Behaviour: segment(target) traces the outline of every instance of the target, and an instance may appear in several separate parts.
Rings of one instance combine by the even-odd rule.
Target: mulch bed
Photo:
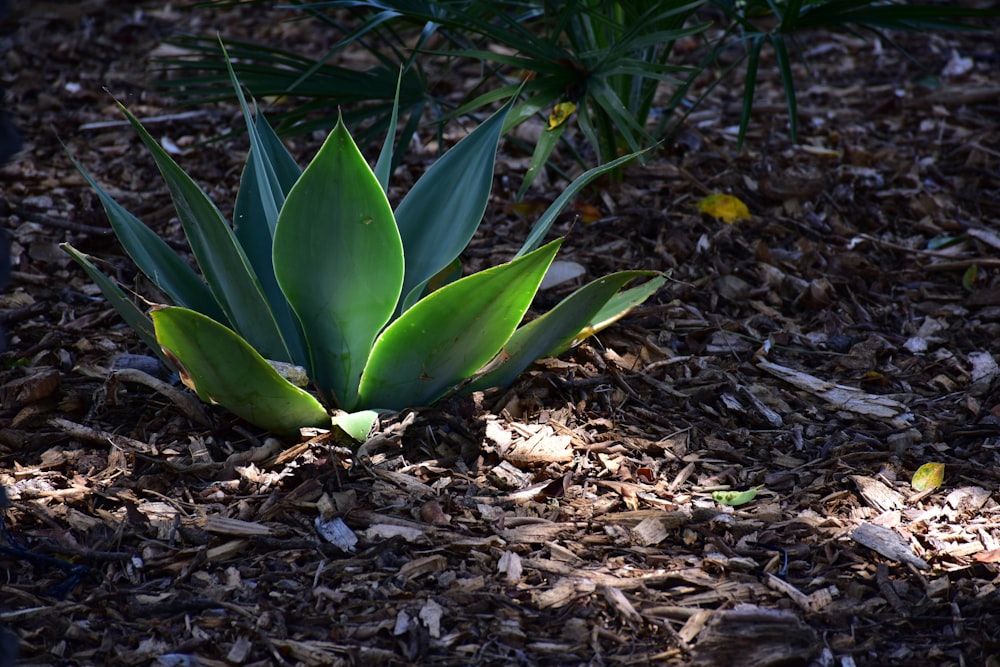
[[[537,363],[514,386],[389,418],[359,452],[320,432],[279,440],[212,409],[204,426],[120,359],[147,353],[57,244],[65,240],[103,260],[106,272],[144,293],[113,239],[99,203],[67,156],[67,150],[133,212],[179,246],[183,238],[160,178],[110,96],[121,101],[180,149],[177,159],[225,208],[231,204],[246,149],[241,140],[207,142],[241,121],[232,104],[181,110],[157,90],[149,53],[178,30],[318,48],[322,37],[262,9],[192,10],[159,3],[15,2],[10,27],[0,30],[8,104],[25,137],[25,151],[0,171],[0,208],[13,241],[14,280],[0,300],[10,344],[0,374],[0,484],[7,489],[0,621],[16,638],[24,665],[288,665],[391,664],[480,665],[994,665],[1000,652],[1000,515],[995,494],[1000,476],[1000,372],[996,360],[1000,321],[1000,80],[995,77],[1000,24],[981,34],[901,36],[917,63],[878,42],[825,34],[809,44],[810,71],[800,70],[800,144],[790,144],[781,88],[773,73],[765,72],[744,152],[734,151],[741,90],[720,87],[657,158],[581,198],[575,210],[599,211],[596,221],[567,212],[557,231],[568,235],[561,258],[581,263],[591,276],[631,268],[670,269],[672,281],[628,318],[563,357]],[[527,156],[505,147],[493,205],[468,254],[472,266],[506,261],[530,229],[532,207],[510,205]],[[734,193],[755,217],[728,225],[698,212],[696,202],[710,192]],[[945,464],[942,486],[917,493],[910,477],[924,463]],[[756,498],[737,507],[721,504],[712,492],[755,488]],[[400,175],[412,179],[433,156],[415,148]],[[303,161],[318,145],[317,136],[291,141]],[[532,193],[533,202],[553,200],[556,182]],[[573,284],[541,294],[549,306]]]

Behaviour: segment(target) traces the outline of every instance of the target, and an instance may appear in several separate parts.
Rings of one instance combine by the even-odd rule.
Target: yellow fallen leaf
[[[930,462],[920,466],[914,474],[911,480],[911,485],[914,490],[919,491],[938,488],[943,483],[944,469],[945,467],[943,463]]]
[[[741,200],[734,196],[723,194],[712,194],[698,201],[697,206],[698,210],[724,222],[731,223],[752,217],[749,210]]]
[[[561,102],[553,106],[553,111],[548,118],[548,130],[553,130],[564,124],[576,110],[577,106],[574,102]]]

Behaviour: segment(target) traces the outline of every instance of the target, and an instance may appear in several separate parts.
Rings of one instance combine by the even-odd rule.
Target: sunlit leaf
[[[638,289],[656,289],[663,284],[664,278],[654,272],[642,271],[629,271],[605,276],[578,289],[545,314],[518,328],[504,346],[497,358],[492,361],[488,368],[480,369],[480,375],[462,390],[468,392],[493,386],[507,386],[525,369],[539,357],[567,349],[576,341],[583,337],[582,330],[593,333],[594,319],[609,319],[602,316],[603,308],[617,296],[624,294],[620,289],[634,279],[648,277],[652,279]],[[625,301],[619,303],[620,311],[626,311],[636,304]],[[643,299],[650,295],[644,292]]]
[[[716,491],[712,493],[713,500],[721,504],[732,506],[736,506],[748,503],[756,497],[758,490],[763,486],[759,486],[743,491]]]
[[[165,307],[152,311],[152,316],[157,340],[174,363],[181,371],[186,383],[192,386],[201,398],[222,405],[240,417],[260,427],[279,433],[295,433],[302,426],[327,426],[330,422],[327,412],[314,397],[284,379],[267,360],[230,329],[201,314],[179,307]]]
[[[625,316],[635,307],[654,294],[667,280],[666,276],[659,275],[644,283],[614,294],[573,338],[549,350],[545,356],[556,356],[580,343],[587,338],[607,328]],[[619,274],[610,274],[607,278],[612,278]]]
[[[341,407],[353,407],[358,386],[373,340],[391,316],[399,298],[403,277],[403,249],[385,193],[343,124],[337,125],[288,195],[275,232],[273,252],[276,279],[300,321],[308,346],[314,379],[325,398],[339,401]]]
[[[698,210],[717,219],[727,223],[732,223],[752,217],[749,210],[743,202],[735,196],[717,193],[705,197],[697,202]]]
[[[359,411],[350,413],[344,412],[339,412],[332,417],[332,422],[333,426],[338,427],[351,438],[358,442],[364,442],[370,437],[378,422],[378,412],[373,410],[361,410]]]
[[[565,124],[576,110],[578,106],[572,102],[562,102],[554,105],[552,113],[548,116],[548,130],[551,131]]]
[[[495,356],[512,335],[531,302],[542,279],[561,243],[557,240],[517,260],[476,273],[449,284],[423,298],[387,327],[376,341],[361,381],[359,396],[360,405],[388,409],[401,409],[409,406],[430,404],[474,374]]]
[[[931,462],[921,465],[915,472],[911,480],[911,485],[914,490],[921,491],[940,487],[943,481],[945,465],[942,463]]]

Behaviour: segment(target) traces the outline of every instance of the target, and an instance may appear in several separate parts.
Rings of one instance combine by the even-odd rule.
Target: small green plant
[[[345,35],[319,61],[300,57],[288,51],[240,42],[236,68],[241,79],[258,96],[297,96],[307,101],[282,110],[281,131],[315,130],[317,121],[307,116],[323,103],[347,104],[363,140],[387,124],[397,70],[404,71],[403,113],[409,118],[403,136],[408,139],[427,111],[440,122],[482,109],[517,94],[523,97],[507,117],[505,131],[538,114],[550,118],[548,131],[541,134],[521,188],[523,194],[551,154],[573,117],[595,153],[580,162],[606,163],[626,152],[637,152],[655,142],[646,128],[658,87],[666,81],[680,86],[689,71],[668,62],[675,41],[704,29],[708,24],[685,25],[705,0],[635,0],[628,2],[593,0],[527,2],[504,0],[385,2],[340,1],[313,3],[298,0],[289,4]],[[165,63],[174,75],[163,82],[183,100],[217,100],[226,75],[219,59],[205,56],[211,50],[209,38],[189,37],[175,41],[193,57],[171,58]],[[440,84],[431,72],[453,72],[450,62],[480,61],[485,78],[458,109],[434,92]],[[362,74],[328,63],[335,55],[346,49],[364,49],[377,63]],[[335,10],[348,11],[353,20],[349,25],[335,19]],[[575,110],[557,119],[559,110]]]
[[[255,119],[231,70],[252,145],[238,191],[232,227],[200,187],[169,156],[125,107],[121,108],[152,155],[164,177],[201,275],[188,266],[161,238],[121,206],[77,164],[98,194],[120,243],[139,268],[174,303],[143,312],[85,256],[67,244],[62,247],[87,271],[127,322],[174,367],[203,400],[220,404],[250,422],[276,432],[292,432],[303,426],[330,424],[329,408],[337,411],[333,422],[362,440],[375,410],[425,406],[454,393],[507,384],[538,357],[557,354],[619,318],[661,286],[666,278],[654,271],[627,271],[608,275],[581,287],[543,316],[521,323],[562,241],[541,242],[559,211],[580,188],[622,160],[580,175],[538,221],[521,249],[510,262],[462,277],[459,257],[483,219],[492,184],[496,150],[512,101],[481,124],[426,171],[393,211],[386,196],[393,147],[386,141],[373,172],[342,122],[338,122],[308,166],[301,171],[258,109]],[[301,388],[311,382],[320,399]],[[626,289],[628,282],[645,278],[641,285]]]
[[[310,131],[330,121],[313,113],[337,105],[345,106],[345,120],[364,139],[384,130],[390,116],[397,72],[403,69],[403,110],[408,119],[402,137],[409,138],[430,110],[432,120],[443,122],[518,94],[522,98],[506,119],[506,130],[537,114],[549,119],[549,130],[541,133],[521,189],[522,194],[546,163],[573,117],[591,149],[591,155],[564,141],[582,164],[602,163],[649,146],[670,133],[716,85],[730,85],[742,67],[745,71],[739,145],[749,125],[763,47],[772,47],[788,107],[790,135],[797,140],[796,84],[791,65],[801,54],[797,40],[816,31],[869,32],[896,46],[889,31],[978,30],[983,26],[960,22],[1000,16],[1000,10],[963,7],[953,3],[919,4],[889,0],[418,0],[290,0],[282,5],[303,12],[343,35],[322,59],[312,60],[280,49],[244,42],[239,45],[237,69],[242,81],[258,96],[299,96],[300,102],[282,105],[280,132]],[[227,78],[208,37],[189,37],[176,42],[192,54],[164,62],[175,75],[163,81],[182,99],[198,102],[220,98]],[[459,62],[470,59],[481,63],[483,78],[456,109],[437,91]],[[682,68],[673,56],[676,41],[689,35],[705,41],[701,60]],[[329,63],[346,49],[365,50],[376,62],[362,73]],[[706,72],[712,81],[692,100],[691,92],[706,80]],[[206,4],[229,5],[231,0],[218,0]],[[668,85],[671,95],[656,97]]]

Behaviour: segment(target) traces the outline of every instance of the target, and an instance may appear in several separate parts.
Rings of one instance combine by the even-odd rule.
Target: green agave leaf
[[[257,257],[253,251],[259,248],[266,248],[267,259],[266,268],[271,269],[270,248],[278,213],[288,193],[297,180],[302,171],[264,116],[257,107],[253,124],[254,132],[251,136],[259,138],[251,149],[241,179],[234,212],[234,224],[236,236],[252,260]],[[270,204],[276,206],[271,221],[269,210]],[[261,170],[268,174],[264,178],[258,177]]]
[[[378,417],[378,412],[374,410],[361,410],[353,413],[342,412],[333,416],[331,421],[333,426],[338,427],[354,440],[360,442],[365,442],[371,434],[377,423]]]
[[[609,299],[591,319],[587,326],[582,329],[570,340],[550,350],[544,356],[557,356],[587,338],[612,325],[630,312],[634,307],[643,302],[658,290],[666,281],[666,277],[662,276],[653,279],[643,284],[617,293]]]
[[[202,312],[221,321],[226,319],[210,289],[191,267],[157,234],[124,208],[103,189],[75,159],[71,157],[72,162],[95,191],[104,207],[117,238],[126,252],[140,270],[175,303]]]
[[[424,284],[460,254],[468,244],[479,225],[485,212],[493,180],[496,154],[504,119],[517,98],[512,98],[508,103],[447,152],[421,176],[396,209],[395,215],[406,258],[406,269],[402,292],[406,297],[401,310],[405,310],[420,298]]]
[[[272,258],[273,230],[277,217],[271,222],[268,206],[283,202],[302,171],[258,108],[252,137],[257,137],[242,175],[234,210],[235,235],[253,269],[291,356],[291,361],[307,367],[309,362],[303,335],[296,319],[275,278]],[[257,175],[262,169],[274,178],[259,179]],[[265,188],[269,195],[264,195]]]
[[[561,244],[561,240],[556,240],[517,260],[476,273],[444,286],[418,302],[385,329],[375,343],[360,385],[359,403],[366,406],[392,409],[431,404],[457,385],[471,376],[497,354],[515,330],[531,302],[541,280]]]
[[[252,175],[257,184],[255,203],[259,205],[271,237],[277,223],[278,213],[283,203],[286,192],[276,170],[277,166],[276,161],[271,160],[260,133],[251,113],[241,86],[237,78],[228,53],[220,37],[219,41],[223,54],[230,81],[236,95],[244,117],[251,144],[248,166],[253,165]],[[285,150],[285,158],[291,159]],[[261,116],[258,109],[257,118]],[[294,169],[297,173],[297,164]]]
[[[550,206],[535,224],[522,247],[515,256],[517,259],[537,249],[550,228],[561,211],[578,192],[592,181],[602,175],[617,168],[650,150],[648,148],[643,150],[623,156],[617,159],[586,171],[575,179]]]
[[[63,243],[59,246],[74,259],[101,290],[103,295],[122,318],[140,337],[161,360],[168,367],[172,367],[170,360],[163,354],[157,341],[151,319],[129,299],[125,292],[94,265],[87,256],[76,249],[68,243]]]
[[[230,323],[258,350],[275,360],[290,361],[291,356],[283,340],[273,315],[247,258],[230,227],[214,204],[202,190],[173,160],[130,111],[118,104],[152,155],[166,182],[192,251],[212,291]]]
[[[185,380],[193,385],[199,396],[219,404],[247,421],[267,430],[279,433],[296,433],[302,426],[329,426],[330,418],[323,406],[311,395],[287,381],[249,344],[230,329],[199,313],[181,307],[164,307],[151,312],[157,341],[179,367]]]
[[[555,349],[568,348],[579,336],[581,332],[592,325],[594,319],[621,288],[634,279],[645,277],[654,278],[642,287],[656,289],[665,281],[656,271],[626,271],[604,276],[578,289],[564,299],[550,311],[517,329],[500,352],[498,362],[463,389],[463,393],[499,386],[509,385],[532,363]]]
[[[394,143],[396,139],[396,134],[399,112],[399,102],[400,88],[402,81],[402,71],[401,69],[391,115],[389,120],[385,138],[373,171],[383,191],[387,193],[394,159]]]
[[[316,384],[327,399],[348,408],[356,404],[358,384],[375,337],[392,315],[398,301],[403,280],[403,248],[388,200],[343,123],[339,122],[289,194],[281,211],[275,234],[273,252],[275,272],[279,285],[298,317],[306,337]]]

